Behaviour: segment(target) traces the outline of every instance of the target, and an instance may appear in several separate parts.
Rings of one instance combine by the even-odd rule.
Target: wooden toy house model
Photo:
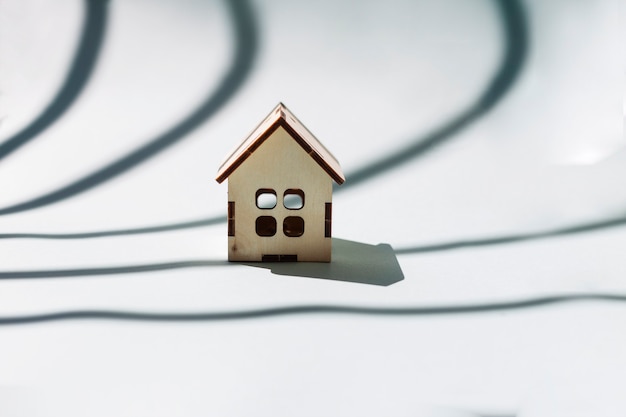
[[[332,181],[342,184],[345,179],[338,162],[332,155],[294,116],[281,102],[235,150],[220,167],[216,179],[220,184],[228,177],[228,261],[300,261],[329,262],[331,258]]]

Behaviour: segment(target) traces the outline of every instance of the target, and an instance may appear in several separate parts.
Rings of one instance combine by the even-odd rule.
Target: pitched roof
[[[346,180],[337,160],[287,108],[283,103],[279,103],[272,111],[254,130],[232,153],[219,168],[216,179],[220,184],[245,161],[278,127],[283,127],[298,144],[321,166],[336,183],[341,184]]]

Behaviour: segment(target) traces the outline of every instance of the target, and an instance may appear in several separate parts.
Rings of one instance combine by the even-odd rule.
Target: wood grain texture
[[[279,127],[228,177],[228,200],[234,202],[236,207],[236,229],[235,236],[229,236],[229,261],[261,261],[264,255],[297,255],[298,261],[329,262],[331,257],[331,239],[325,236],[325,206],[332,201],[332,180],[327,173],[293,138],[283,127]],[[274,216],[277,222],[277,233],[270,237],[259,237],[255,230],[255,222],[258,216]],[[304,234],[299,237],[287,237],[283,232],[283,220],[289,216],[298,216],[304,218]],[[305,194],[304,205],[301,209],[293,210],[285,208],[283,204],[283,192],[290,189],[301,189]],[[275,209],[259,209],[256,205],[256,191],[263,188],[275,190],[278,199]]]
[[[338,161],[330,152],[287,108],[283,103],[279,103],[272,111],[230,155],[219,167],[216,179],[220,184],[227,178],[259,147],[280,127],[288,131],[293,139],[302,147],[304,151],[320,165],[335,182],[341,184],[346,180]]]

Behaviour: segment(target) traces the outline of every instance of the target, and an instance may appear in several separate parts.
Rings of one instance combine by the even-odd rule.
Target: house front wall
[[[261,261],[264,255],[297,255],[297,261],[308,261],[329,262],[331,253],[331,237],[325,237],[325,215],[326,203],[331,203],[332,193],[332,180],[328,175],[281,126],[259,146],[228,178],[228,201],[234,203],[234,221],[232,225],[234,236],[229,236],[229,261]],[[283,231],[283,223],[286,217],[301,217],[304,222],[304,233],[298,237],[288,237]],[[304,194],[304,206],[296,210],[286,208],[283,203],[284,192],[290,189],[301,190]],[[255,223],[260,216],[272,216],[276,221],[276,232],[274,236],[258,236]],[[257,191],[263,189],[275,190],[277,200],[274,209],[262,209],[257,207],[256,197]]]

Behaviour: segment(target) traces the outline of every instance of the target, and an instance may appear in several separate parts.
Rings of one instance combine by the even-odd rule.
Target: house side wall
[[[235,202],[235,236],[229,236],[229,261],[262,261],[262,255],[297,255],[299,261],[330,261],[331,247],[331,238],[324,236],[325,228],[325,203],[332,201],[332,181],[328,175],[289,135],[283,128],[279,127],[240,167],[228,177],[228,189],[229,201]],[[288,237],[283,234],[283,219],[288,216],[298,216],[304,218],[304,234],[299,237]],[[265,215],[273,216],[277,223],[277,233],[271,237],[262,237],[257,235],[255,225],[257,217]],[[297,210],[289,210],[283,206],[283,192],[288,189],[301,189],[305,195],[303,208]],[[263,188],[274,189],[277,195],[277,203],[275,208],[270,210],[259,209],[256,205],[256,191]]]

